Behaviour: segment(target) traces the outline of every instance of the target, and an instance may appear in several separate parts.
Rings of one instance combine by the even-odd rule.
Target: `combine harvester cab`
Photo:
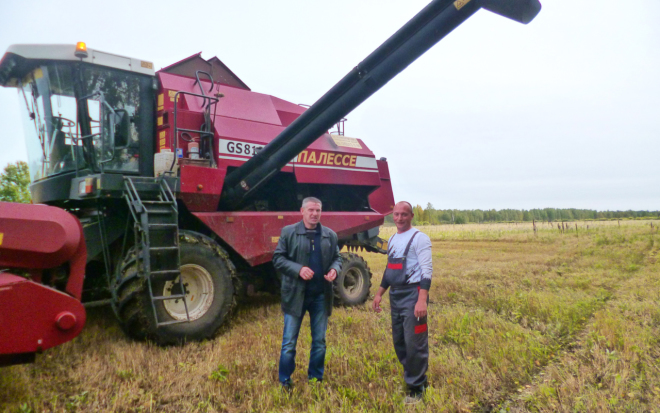
[[[0,366],[34,361],[35,354],[73,339],[81,332],[86,320],[86,313],[80,301],[86,260],[86,251],[80,223],[75,217],[61,209],[44,205],[33,205],[10,203],[0,203],[0,330]]]
[[[32,125],[26,130],[33,201],[61,207],[75,214],[82,223],[88,253],[84,300],[109,299],[123,329],[129,336],[165,344],[211,338],[234,308],[238,296],[256,291],[278,291],[279,282],[271,261],[282,227],[300,220],[300,200],[311,195],[323,200],[323,223],[337,232],[340,245],[352,251],[342,253],[344,264],[335,284],[336,302],[342,305],[362,305],[370,295],[371,271],[355,250],[385,253],[378,229],[393,208],[394,200],[387,160],[376,156],[362,140],[342,135],[344,117],[482,7],[526,24],[541,10],[539,0],[434,0],[359,64],[311,107],[304,107],[252,90],[216,57],[206,61],[198,54],[155,72],[152,63],[73,45],[13,45],[0,61],[0,85],[18,88],[25,119]]]

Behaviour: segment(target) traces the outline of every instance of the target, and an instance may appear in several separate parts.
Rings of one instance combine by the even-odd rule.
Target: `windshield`
[[[35,181],[59,173],[89,168],[91,162],[95,171],[138,172],[138,147],[139,139],[135,116],[139,107],[140,85],[137,76],[120,71],[91,65],[83,65],[81,90],[83,95],[77,101],[74,90],[74,66],[70,64],[52,64],[39,67],[25,77],[19,90],[23,103],[23,117],[31,179]],[[110,113],[116,112],[130,119],[128,136],[121,143],[110,139],[109,122],[101,122]],[[78,103],[85,105],[89,116],[89,124],[82,128],[89,132],[83,137],[79,118]],[[83,155],[86,148],[88,156]]]

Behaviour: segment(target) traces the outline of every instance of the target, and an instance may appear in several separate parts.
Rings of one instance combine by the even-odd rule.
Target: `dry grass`
[[[424,227],[433,240],[435,269],[431,297],[429,328],[431,351],[429,376],[431,385],[425,401],[417,410],[487,412],[660,411],[660,291],[657,232],[652,233],[648,221],[622,221],[620,226],[615,222],[578,223],[579,229],[562,234],[547,225],[539,225],[539,234],[532,233],[531,224],[498,224]],[[243,305],[222,334],[212,341],[162,348],[125,339],[107,309],[90,309],[88,325],[78,339],[38,356],[36,364],[0,369],[0,410],[12,412],[116,411],[120,412],[367,411],[404,412],[402,372],[390,343],[390,322],[387,312],[378,315],[363,308],[335,310],[329,324],[326,381],[322,384],[307,384],[305,375],[310,346],[309,325],[306,320],[298,347],[298,369],[294,375],[296,387],[292,395],[282,394],[277,383],[277,364],[281,339],[282,319],[276,297],[263,296]],[[374,272],[374,293],[386,261],[384,255],[364,254]]]

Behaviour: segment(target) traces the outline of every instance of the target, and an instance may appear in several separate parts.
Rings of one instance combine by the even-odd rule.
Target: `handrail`
[[[211,105],[216,105],[219,101],[219,97],[213,97],[207,96],[203,94],[202,95],[190,92],[182,91],[177,91],[174,97],[174,131],[172,139],[173,143],[172,142],[174,156],[172,163],[168,172],[171,173],[178,158],[177,149],[178,143],[178,139],[179,131],[188,132],[199,133],[201,137],[202,132],[203,133],[208,135],[209,131],[199,131],[186,129],[182,128],[180,130],[177,126],[177,121],[178,117],[177,115],[178,103],[179,95],[187,95],[199,97],[213,101],[205,108],[209,109]],[[212,156],[213,159],[213,153]]]

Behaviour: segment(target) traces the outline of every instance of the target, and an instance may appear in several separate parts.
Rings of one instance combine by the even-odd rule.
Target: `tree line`
[[[515,209],[489,210],[481,210],[435,209],[431,203],[427,203],[426,209],[418,205],[413,207],[414,214],[413,225],[463,224],[468,223],[499,222],[520,222],[543,221],[551,222],[560,221],[653,218],[660,218],[660,211],[602,211],[570,208],[566,209],[550,208],[522,210]],[[29,188],[30,180],[28,164],[22,161],[8,164],[0,175],[0,202],[16,202],[29,203],[31,199]],[[392,216],[388,215],[384,221],[393,225]]]
[[[544,221],[550,222],[565,221],[649,218],[656,218],[660,217],[660,211],[602,211],[586,209],[564,208],[553,208],[523,209],[481,210],[435,209],[431,203],[427,203],[426,209],[418,205],[413,207],[414,218],[413,225],[429,225],[495,222],[521,222]],[[386,223],[394,223],[390,214],[386,219]]]

